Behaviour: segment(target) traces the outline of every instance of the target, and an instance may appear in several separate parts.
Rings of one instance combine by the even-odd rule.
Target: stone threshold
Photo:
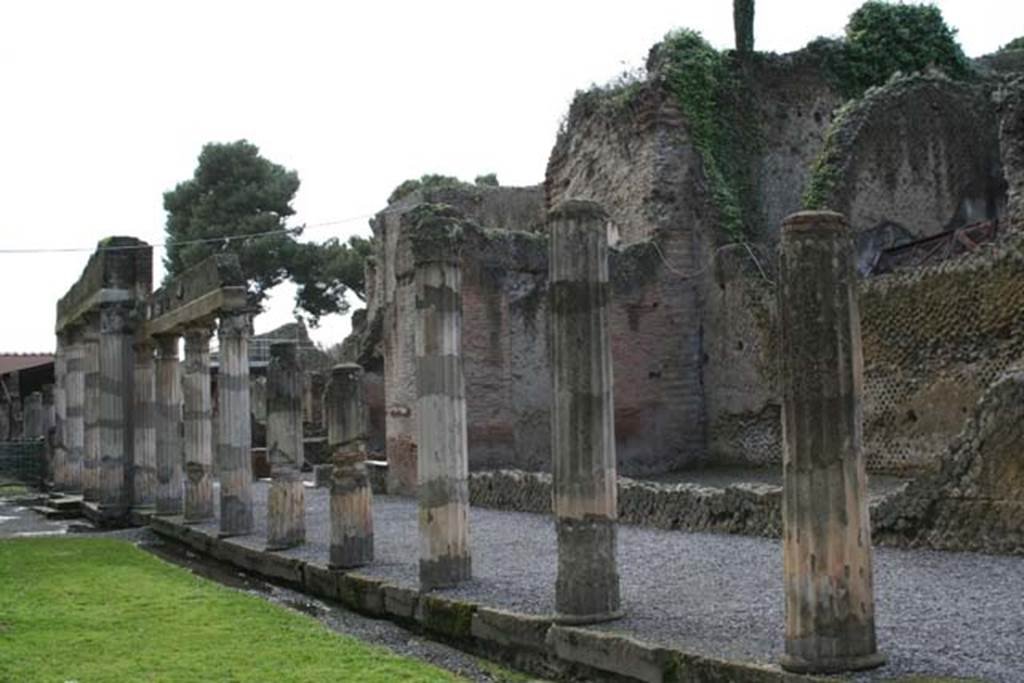
[[[245,545],[239,538],[221,538],[205,529],[184,524],[180,516],[151,516],[149,526],[156,533],[200,553],[266,579],[280,583],[370,617],[384,619],[469,652],[535,675],[564,680],[619,681],[642,681],[646,683],[765,683],[832,680],[786,673],[778,667],[718,659],[651,644],[613,632],[556,624],[552,617],[517,613],[440,595],[420,592],[416,587],[403,586],[352,571],[333,570],[324,565]]]

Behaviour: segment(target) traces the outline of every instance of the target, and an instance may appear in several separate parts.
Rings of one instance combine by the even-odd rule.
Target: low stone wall
[[[743,483],[720,488],[686,484],[660,484],[620,478],[618,493],[619,518],[621,522],[665,529],[714,532],[773,537],[781,535],[781,487],[765,484]],[[514,470],[498,470],[470,473],[470,500],[472,505],[497,509],[546,514],[551,512],[551,474]]]

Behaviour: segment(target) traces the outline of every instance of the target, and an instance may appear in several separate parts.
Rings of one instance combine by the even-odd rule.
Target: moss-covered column
[[[423,590],[454,585],[471,578],[471,559],[469,541],[468,461],[466,412],[461,341],[461,271],[459,262],[462,237],[460,225],[447,217],[428,215],[418,222],[411,235],[415,269],[416,311],[415,343],[417,399],[417,470],[420,542],[419,581]]]
[[[346,568],[362,566],[373,561],[374,545],[372,510],[372,494],[366,468],[367,421],[362,369],[359,365],[348,363],[334,366],[324,393],[324,403],[332,470],[331,478],[330,517],[331,537],[329,559],[331,567]]]
[[[556,587],[556,609],[559,620],[568,623],[585,623],[613,619],[620,615],[619,575],[617,569],[617,494],[612,363],[607,312],[609,291],[606,212],[596,203],[570,200],[556,207],[549,215],[550,248],[549,257],[553,400],[552,411],[553,504],[558,540],[558,571]]]
[[[82,477],[83,497],[85,501],[96,502],[99,498],[99,461],[100,445],[99,424],[100,406],[99,377],[100,360],[99,355],[99,319],[97,315],[89,315],[84,321],[82,330],[83,382],[83,438]]]
[[[133,436],[129,427],[133,393],[132,328],[132,307],[124,303],[102,305],[100,315],[98,392],[100,397],[99,406],[99,504],[104,516],[117,516],[125,512],[130,501],[130,492],[126,484],[127,456],[130,452]]]
[[[191,326],[185,332],[185,364],[183,381],[184,425],[184,522],[197,523],[211,520],[214,516],[214,506],[212,486],[212,404],[209,353],[209,342],[212,335],[212,322]]]
[[[248,313],[238,312],[222,314],[219,323],[219,353],[218,400],[219,408],[217,438],[218,467],[220,480],[220,534],[224,536],[249,534],[253,530],[252,483],[252,449],[248,339],[251,327]]]
[[[270,346],[270,360],[267,371],[266,399],[267,403],[267,451],[272,471],[301,468],[304,458],[303,435],[303,377],[298,346],[295,342],[277,342]]]
[[[66,331],[66,376],[65,389],[66,400],[65,419],[66,477],[63,491],[69,493],[80,493],[82,489],[82,463],[84,448],[84,349],[80,328],[76,327]]]
[[[156,383],[156,462],[157,480],[156,513],[163,515],[176,515],[182,513],[182,479],[183,457],[182,424],[182,397],[181,374],[178,349],[180,338],[176,335],[157,336]]]
[[[781,237],[779,303],[781,335],[781,383],[783,394],[784,495],[783,499],[786,642],[782,667],[795,672],[829,673],[875,667],[885,662],[876,647],[871,542],[865,469],[862,451],[862,381],[863,365],[853,252],[844,217],[832,212],[803,212],[785,219]]]
[[[133,424],[134,434],[133,461],[131,465],[132,497],[132,508],[139,511],[151,511],[156,502],[156,457],[155,384],[155,373],[152,343],[148,339],[135,344],[134,353],[134,391]]]

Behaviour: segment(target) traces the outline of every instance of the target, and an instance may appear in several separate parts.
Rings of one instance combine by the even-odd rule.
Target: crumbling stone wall
[[[957,434],[981,393],[1004,371],[1021,365],[1024,360],[1024,254],[1019,237],[984,246],[978,252],[931,266],[868,279],[862,286],[862,329],[865,363],[865,453],[870,470],[904,472],[937,467],[951,439]]]
[[[920,75],[902,78],[871,91],[838,114],[809,190],[808,203],[814,208],[827,208],[845,214],[862,250],[886,248],[900,242],[929,236],[977,221],[998,218],[1002,213],[1005,189],[999,154],[998,123],[986,88],[948,79],[940,75]]]
[[[874,537],[877,542],[915,547],[1020,554],[1024,553],[1024,373],[1017,371],[1003,376],[988,389],[974,408],[971,418],[953,443],[938,472],[911,482],[904,491],[887,499],[873,511]]]
[[[1001,158],[1008,185],[1007,194],[1007,228],[1018,231],[1024,231],[1024,76],[1020,76],[1003,85],[995,94],[999,115],[999,130]],[[1024,61],[1024,50],[1020,50],[1021,56]]]

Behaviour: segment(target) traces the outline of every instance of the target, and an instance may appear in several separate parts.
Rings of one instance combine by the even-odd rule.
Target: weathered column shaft
[[[132,507],[140,509],[146,509],[154,506],[156,499],[156,450],[157,446],[156,425],[156,389],[153,346],[147,342],[136,345],[134,351],[134,389],[133,426],[134,434],[133,461],[131,465],[132,499]]]
[[[330,512],[331,538],[329,554],[329,562],[332,567],[345,568],[361,566],[373,561],[374,543],[372,508],[372,493],[365,465],[367,434],[367,420],[362,368],[354,364],[342,364],[334,367],[324,395],[329,447],[332,457]]]
[[[454,585],[470,578],[468,466],[466,410],[461,341],[461,272],[459,262],[462,230],[453,222],[444,218],[430,217],[418,224],[413,234],[413,256],[415,264],[416,310],[416,377],[418,393],[417,466],[420,542],[419,582],[424,590]]]
[[[178,351],[179,339],[175,334],[157,338],[156,383],[156,460],[157,482],[156,514],[175,515],[182,513],[183,480],[182,401],[181,375]]]
[[[576,624],[617,618],[620,608],[619,576],[617,569],[617,491],[612,360],[608,327],[608,290],[607,215],[599,205],[590,202],[568,201],[555,208],[549,216],[550,249],[549,256],[553,402],[552,409],[553,505],[558,541],[558,572],[556,586],[556,609],[559,620]]]
[[[209,341],[212,335],[210,324],[189,328],[185,333],[185,365],[183,381],[184,428],[184,520],[187,524],[211,520],[214,516],[214,504],[212,488],[212,404],[209,353]]]
[[[272,471],[284,468],[301,468],[304,459],[303,442],[303,377],[297,344],[293,342],[280,342],[271,344],[266,386],[267,408],[267,449]]]
[[[133,367],[131,343],[132,330],[130,321],[131,309],[125,305],[105,305],[100,309],[100,370],[99,377],[100,411],[99,419],[100,435],[100,485],[99,502],[102,507],[115,511],[122,511],[129,502],[130,493],[126,487],[125,468],[129,442],[133,437],[128,428],[128,423],[133,391],[132,373]]]
[[[219,327],[219,359],[218,394],[219,404],[218,455],[220,484],[220,534],[225,535],[244,535],[252,532],[253,526],[250,395],[248,344],[250,325],[248,313],[223,314]]]
[[[84,388],[83,399],[83,447],[82,470],[83,498],[87,501],[93,502],[98,501],[100,481],[99,471],[100,435],[99,423],[100,411],[100,359],[98,319],[90,319],[83,329],[83,384]]]
[[[298,470],[283,470],[274,476],[268,495],[268,515],[267,550],[281,550],[301,545],[305,542],[304,485]]]
[[[67,332],[58,335],[54,369],[55,376],[54,397],[54,428],[52,444],[53,452],[53,477],[54,487],[59,491],[69,491],[69,472],[68,465],[66,424],[67,418]]]
[[[783,394],[784,488],[783,506],[786,615],[786,655],[781,662],[786,669],[802,672],[837,672],[881,665],[885,658],[876,651],[871,543],[865,470],[862,452],[862,380],[863,366],[853,253],[844,217],[827,211],[794,214],[784,221],[781,238],[779,305],[781,334],[781,374]]]
[[[66,475],[65,492],[78,493],[82,491],[84,439],[84,348],[78,329],[69,333],[66,348],[66,377],[65,444],[66,448],[65,461]]]

